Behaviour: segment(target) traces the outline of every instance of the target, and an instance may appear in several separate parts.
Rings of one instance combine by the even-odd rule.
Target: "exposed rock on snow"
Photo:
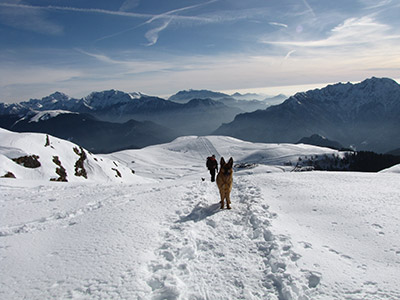
[[[5,174],[12,173],[18,179],[69,181],[79,181],[86,180],[99,182],[102,181],[130,182],[130,183],[147,181],[142,178],[135,175],[129,167],[120,164],[117,169],[121,176],[115,177],[115,166],[113,162],[104,157],[92,154],[73,143],[43,134],[33,133],[15,133],[0,128],[0,174]],[[55,178],[56,175],[60,176]]]

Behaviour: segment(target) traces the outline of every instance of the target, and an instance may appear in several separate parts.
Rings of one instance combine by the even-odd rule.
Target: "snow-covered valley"
[[[288,299],[399,299],[400,253],[400,210],[399,206],[400,190],[398,168],[379,173],[325,172],[290,172],[298,157],[338,154],[335,150],[305,145],[248,143],[232,138],[216,136],[202,137],[193,136],[180,138],[170,143],[105,155],[88,156],[89,171],[87,180],[68,175],[69,182],[51,182],[48,173],[57,166],[43,163],[46,151],[60,150],[60,160],[70,174],[77,157],[70,144],[57,143],[50,137],[55,149],[44,148],[45,135],[41,135],[40,146],[25,148],[20,144],[8,145],[5,139],[1,139],[0,172],[13,171],[17,179],[0,177],[0,299]],[[232,210],[220,210],[217,186],[209,180],[204,159],[211,154],[226,158],[233,157],[236,163],[247,163],[249,167],[235,169],[232,196]],[[18,154],[37,154],[42,161],[41,169],[26,171],[9,159],[15,152],[19,148]],[[11,142],[21,136],[1,132]],[[115,164],[123,177],[115,176]],[[33,179],[31,173],[40,174],[39,179]]]

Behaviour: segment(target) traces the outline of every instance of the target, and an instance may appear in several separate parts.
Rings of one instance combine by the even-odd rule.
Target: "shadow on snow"
[[[180,217],[182,218],[179,220],[175,222],[180,223],[191,221],[198,222],[203,220],[221,211],[220,207],[220,203],[216,203],[211,205],[207,207],[201,207],[199,202],[193,209],[191,213],[189,215]]]

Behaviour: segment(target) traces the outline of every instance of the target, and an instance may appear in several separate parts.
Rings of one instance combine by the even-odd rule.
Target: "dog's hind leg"
[[[230,194],[228,193],[226,197],[227,209],[231,209],[230,205],[231,203],[230,198]]]

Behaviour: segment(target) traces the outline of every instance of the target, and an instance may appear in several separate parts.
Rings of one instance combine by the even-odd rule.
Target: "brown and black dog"
[[[227,164],[222,156],[221,158],[220,163],[220,169],[216,179],[216,182],[219,189],[221,201],[220,200],[221,207],[219,208],[223,209],[224,207],[224,201],[226,198],[227,209],[231,209],[230,204],[231,203],[230,198],[230,193],[232,189],[233,181],[233,158],[231,157],[228,162]]]

